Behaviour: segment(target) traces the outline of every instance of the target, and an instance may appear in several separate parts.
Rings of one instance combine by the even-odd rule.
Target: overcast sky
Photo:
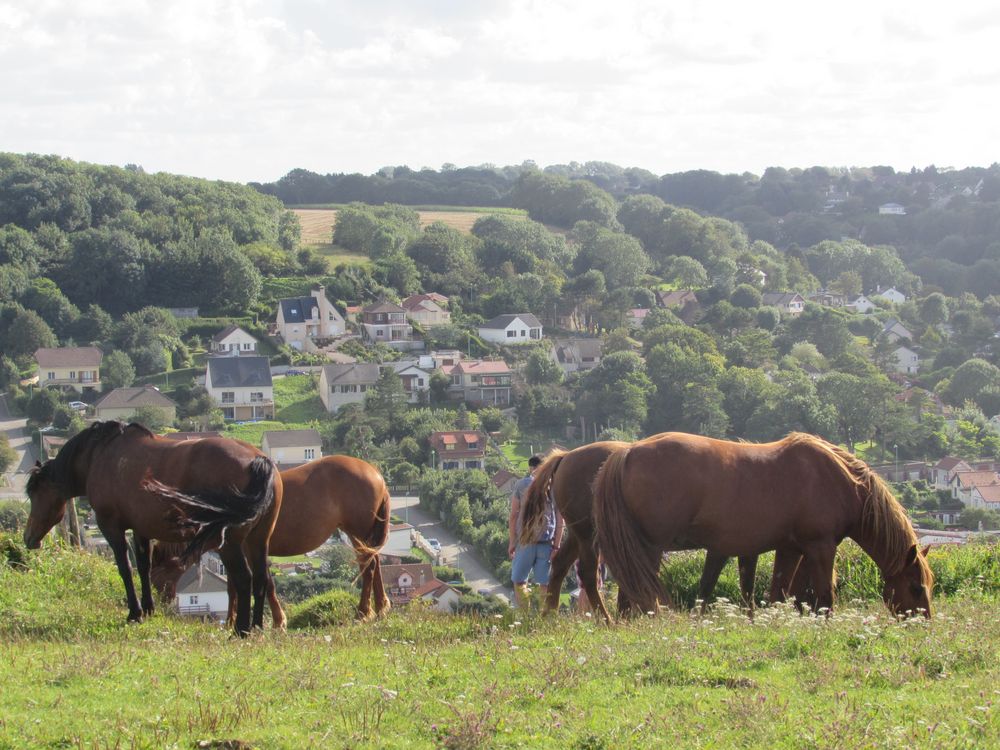
[[[673,0],[357,0],[0,0],[0,151],[50,153],[102,164],[140,163],[147,171],[167,171],[216,179],[271,181],[298,167],[318,172],[373,172],[384,165],[517,164],[530,158],[540,165],[595,160],[642,167],[659,174],[698,168],[759,174],[766,166],[987,166],[996,160],[1000,138],[1000,5],[988,0],[824,3]]]

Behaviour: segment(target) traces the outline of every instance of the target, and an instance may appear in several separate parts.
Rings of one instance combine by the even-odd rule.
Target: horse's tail
[[[621,594],[620,598],[645,611],[655,610],[658,600],[666,597],[658,577],[660,558],[659,552],[640,531],[638,523],[626,505],[623,489],[623,477],[631,446],[626,446],[613,451],[603,464],[594,481],[594,516],[599,548],[608,566],[615,575]]]
[[[168,486],[148,475],[142,482],[143,489],[171,502],[171,518],[177,525],[194,531],[193,537],[181,555],[181,561],[186,564],[198,559],[204,553],[222,544],[227,528],[256,523],[271,508],[274,501],[276,469],[270,459],[264,456],[256,456],[247,467],[251,478],[244,489],[208,490],[189,494]]]
[[[388,539],[390,522],[390,494],[384,480],[382,480],[380,498],[376,507],[373,523],[364,539],[348,534],[350,540],[357,554],[359,567],[363,570],[374,559],[378,556]]]
[[[552,480],[567,451],[556,450],[536,469],[521,509],[522,529],[518,544],[532,544],[541,537],[544,531],[543,527],[547,521],[546,511]]]

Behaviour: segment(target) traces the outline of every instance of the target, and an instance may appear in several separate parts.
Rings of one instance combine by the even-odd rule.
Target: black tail
[[[245,488],[213,489],[189,494],[168,486],[150,477],[143,481],[142,488],[172,502],[171,517],[179,527],[195,530],[194,536],[180,557],[185,564],[193,562],[206,552],[220,545],[228,528],[254,523],[271,508],[274,498],[274,482],[275,468],[271,460],[264,456],[256,456],[248,466],[250,479]]]

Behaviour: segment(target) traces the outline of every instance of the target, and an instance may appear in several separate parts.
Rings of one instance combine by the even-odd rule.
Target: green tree
[[[368,393],[365,400],[365,409],[372,418],[381,421],[386,431],[395,434],[402,423],[402,415],[406,411],[408,398],[401,379],[391,367],[385,367],[381,372],[378,380]]]
[[[50,389],[39,389],[30,399],[27,404],[26,413],[31,420],[39,424],[43,424],[51,422],[60,404],[59,398],[55,391]]]
[[[23,364],[27,363],[38,348],[49,348],[57,346],[57,339],[52,330],[39,314],[32,310],[19,309],[14,314],[8,326],[6,331],[0,331],[0,344],[4,354]]]
[[[10,445],[8,437],[5,433],[0,433],[0,474],[6,473],[17,464],[18,455],[15,449]]]
[[[563,378],[563,371],[547,352],[541,349],[536,349],[529,354],[525,366],[525,379],[531,385],[559,384]]]
[[[136,409],[135,413],[128,421],[131,423],[138,423],[157,433],[161,432],[170,425],[164,414],[164,410],[150,406],[144,406]]]
[[[734,290],[731,296],[730,301],[734,306],[747,309],[755,309],[760,307],[761,303],[761,294],[759,290],[748,284],[740,284]]]
[[[968,401],[976,402],[983,390],[992,390],[1000,388],[1000,368],[980,358],[974,358],[966,361],[956,369],[948,382],[942,386],[942,395],[949,404],[960,405]]]
[[[855,442],[871,440],[886,411],[886,404],[892,390],[891,385],[883,376],[864,378],[839,372],[835,372],[821,379],[817,384],[817,392],[821,401],[832,409],[836,415],[838,438],[853,451]]]
[[[135,369],[131,359],[124,351],[114,350],[106,355],[103,359],[101,370],[102,377],[107,389],[111,389],[130,386],[136,377]]]

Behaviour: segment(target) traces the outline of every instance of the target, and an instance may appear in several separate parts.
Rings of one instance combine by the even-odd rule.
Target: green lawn
[[[293,423],[301,423],[328,417],[328,413],[322,403],[317,390],[317,380],[315,376],[309,374],[305,375],[279,377],[274,380],[274,392],[276,416],[277,421]]]
[[[342,264],[353,265],[359,265],[368,268],[372,267],[372,261],[366,254],[353,252],[348,249],[332,244],[310,245],[313,250],[327,259],[328,269],[332,272],[337,266]]]

